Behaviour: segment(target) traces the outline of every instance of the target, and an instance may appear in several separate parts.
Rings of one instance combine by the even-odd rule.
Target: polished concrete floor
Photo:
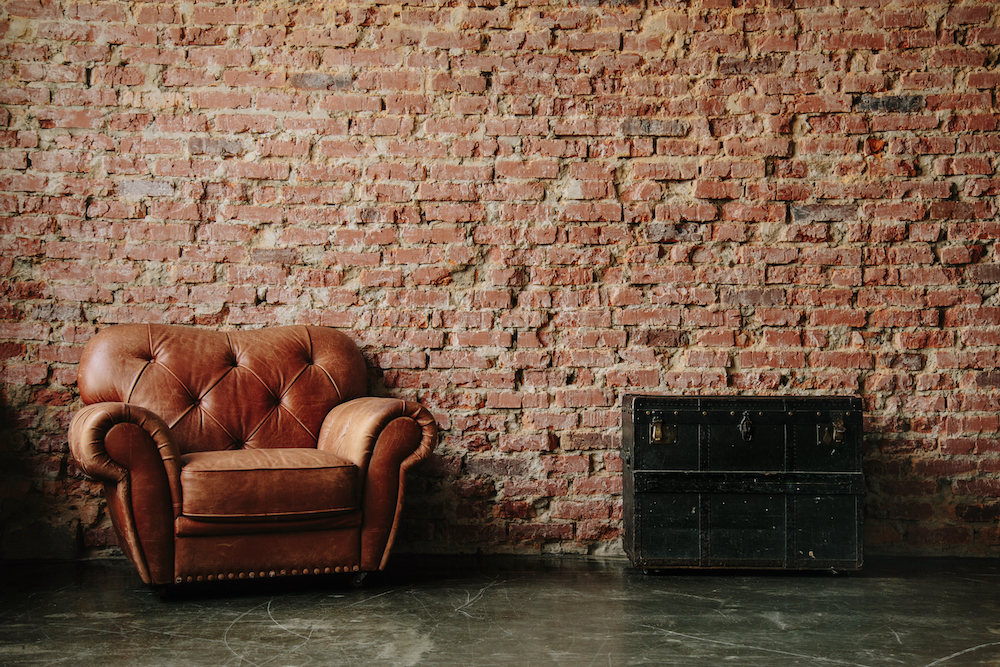
[[[850,574],[714,572],[643,574],[621,560],[398,558],[389,573],[369,579],[363,589],[353,589],[347,579],[325,578],[191,589],[163,599],[139,581],[124,561],[94,561],[66,564],[4,564],[0,578],[0,666],[69,665],[76,667],[130,665],[285,667],[308,665],[603,666],[607,665],[768,666],[855,665],[917,667],[1000,666],[1000,562],[996,560],[870,560],[863,572]]]

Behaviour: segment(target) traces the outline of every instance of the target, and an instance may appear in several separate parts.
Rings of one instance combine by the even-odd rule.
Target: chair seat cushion
[[[310,448],[284,448],[280,449],[249,449],[203,452],[184,455],[181,477],[183,515],[204,521],[294,521],[319,518],[359,509],[358,475],[356,466],[330,453]]]

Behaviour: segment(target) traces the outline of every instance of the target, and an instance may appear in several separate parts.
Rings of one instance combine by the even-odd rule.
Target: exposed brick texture
[[[0,513],[6,554],[64,553],[79,533],[88,548],[114,544],[98,489],[70,461],[65,433],[77,400],[74,368],[83,345],[100,328],[117,322],[167,322],[230,328],[309,322],[346,329],[364,349],[377,392],[419,399],[433,410],[443,430],[437,456],[413,476],[401,548],[430,551],[621,553],[620,405],[622,393],[862,395],[865,403],[868,553],[1000,555],[1000,274],[998,197],[1000,5],[991,0],[677,0],[243,1],[238,3],[0,0],[0,350],[5,418],[0,466]],[[34,548],[20,542],[48,524]]]

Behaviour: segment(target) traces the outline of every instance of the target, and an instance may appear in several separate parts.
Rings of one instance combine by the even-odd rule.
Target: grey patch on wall
[[[869,95],[862,95],[855,98],[854,107],[855,111],[883,112],[898,112],[907,113],[922,110],[925,106],[925,99],[921,96],[892,96],[880,97]]]

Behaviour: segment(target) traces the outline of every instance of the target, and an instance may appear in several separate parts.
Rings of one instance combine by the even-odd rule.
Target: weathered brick
[[[995,553],[1000,537],[977,525],[994,519],[1000,334],[992,286],[998,282],[996,74],[990,69],[1000,38],[989,3],[963,2],[934,13],[918,4],[800,2],[752,9],[712,0],[699,15],[664,6],[650,23],[637,7],[529,6],[434,8],[388,2],[361,17],[307,2],[293,11],[255,1],[233,5],[198,3],[184,11],[167,3],[55,3],[19,0],[4,7],[18,29],[6,35],[7,84],[0,92],[0,272],[7,277],[0,301],[0,354],[14,361],[6,379],[32,388],[12,391],[28,437],[45,444],[65,439],[42,414],[75,401],[74,368],[83,341],[110,322],[157,321],[238,328],[296,321],[341,327],[359,341],[386,394],[425,401],[443,426],[439,454],[425,474],[448,480],[437,491],[443,510],[427,520],[435,535],[467,535],[485,550],[520,548],[587,551],[617,547],[621,517],[620,396],[624,391],[757,394],[854,392],[865,398],[875,547],[927,555],[949,549]],[[92,544],[111,542],[96,523],[82,528]],[[96,499],[82,504],[89,517],[101,515]],[[663,58],[669,44],[688,51]],[[861,56],[866,68],[843,67]]]

